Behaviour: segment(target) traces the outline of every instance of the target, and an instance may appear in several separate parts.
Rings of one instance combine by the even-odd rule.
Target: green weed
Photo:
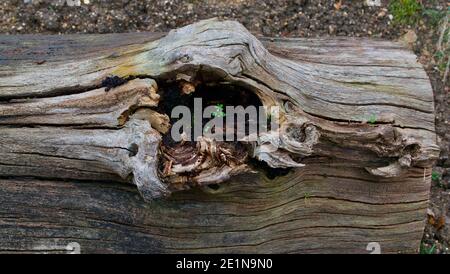
[[[436,246],[434,243],[431,247],[427,247],[423,244],[425,243],[421,243],[420,249],[419,253],[422,254],[434,254]]]
[[[390,12],[394,17],[394,23],[410,25],[416,24],[421,15],[422,7],[421,3],[417,0],[394,0],[390,2],[388,7]]]

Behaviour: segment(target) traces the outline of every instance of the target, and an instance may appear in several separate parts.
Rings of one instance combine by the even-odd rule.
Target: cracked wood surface
[[[340,162],[324,163],[318,159],[284,177],[269,181],[265,176],[238,177],[216,190],[206,188],[176,193],[167,199],[145,204],[133,187],[118,183],[82,182],[68,182],[41,180],[24,180],[12,179],[0,181],[0,194],[2,205],[0,212],[1,227],[0,240],[0,252],[33,252],[34,246],[58,244],[63,245],[75,241],[81,244],[81,253],[318,253],[368,253],[365,248],[369,242],[379,242],[383,253],[416,252],[422,237],[426,211],[428,205],[429,171],[424,181],[423,169],[413,168],[407,177],[394,180],[369,177],[359,169]]]
[[[368,242],[380,242],[383,252],[415,252],[421,239],[428,199],[431,167],[438,154],[434,124],[432,91],[427,76],[413,54],[395,42],[351,38],[293,39],[255,38],[239,23],[207,20],[164,34],[135,33],[129,34],[46,36],[0,36],[0,177],[1,222],[4,229],[1,235],[0,251],[30,252],[35,243],[76,240],[87,252],[364,252]],[[243,173],[215,190],[207,186],[174,194],[167,199],[143,203],[131,186],[114,182],[133,182],[147,201],[173,192],[156,174],[160,133],[167,129],[165,116],[154,111],[159,102],[158,83],[177,79],[181,76],[186,81],[227,82],[257,94],[265,106],[282,107],[281,139],[276,143],[270,132],[254,145],[253,157],[273,167],[297,167],[287,175],[270,180],[262,174],[246,174],[247,168],[223,175]],[[106,92],[101,82],[112,74],[128,81]],[[268,154],[265,149],[274,146],[280,149]]]

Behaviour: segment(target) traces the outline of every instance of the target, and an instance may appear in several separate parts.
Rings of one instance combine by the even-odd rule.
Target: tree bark
[[[436,143],[432,89],[426,74],[414,55],[395,42],[351,38],[295,39],[255,38],[240,24],[228,21],[206,20],[163,34],[136,33],[130,34],[48,36],[0,36],[0,189],[1,213],[0,252],[38,252],[36,246],[77,241],[83,252],[280,252],[365,253],[368,242],[378,242],[383,252],[415,252],[419,245],[425,222],[432,165],[439,153]],[[213,85],[231,86],[256,95],[264,107],[280,106],[280,129],[268,132],[257,141],[245,143],[245,149],[204,139],[197,142],[197,147],[166,147],[161,142],[170,127],[170,114],[162,111],[161,105],[171,91],[167,86],[175,83],[181,92],[195,94],[200,87]],[[181,160],[187,154],[192,156],[189,161]],[[141,198],[131,184],[137,185]]]

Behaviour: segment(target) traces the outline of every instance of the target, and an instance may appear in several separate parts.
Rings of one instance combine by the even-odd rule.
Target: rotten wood
[[[1,220],[7,233],[0,233],[0,251],[31,252],[35,238],[50,242],[71,238],[81,243],[86,252],[363,252],[368,242],[380,242],[383,252],[414,252],[420,241],[426,215],[431,168],[439,153],[435,135],[433,96],[428,78],[413,54],[395,42],[351,38],[307,39],[290,39],[256,38],[237,22],[206,20],[172,31],[165,35],[142,33],[118,35],[22,36],[0,36],[0,182]],[[164,87],[174,82],[182,95],[193,96],[204,86],[219,84],[236,88],[256,95],[265,107],[280,106],[281,125],[278,132],[269,131],[256,142],[247,142],[244,147],[203,139],[194,144],[162,145],[162,138],[170,129],[169,113],[164,113],[160,107],[170,91]],[[145,202],[137,196],[128,182],[136,185]]]

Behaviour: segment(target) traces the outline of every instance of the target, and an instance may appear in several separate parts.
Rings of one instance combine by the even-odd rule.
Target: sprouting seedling
[[[440,174],[438,172],[434,171],[432,171],[431,177],[433,181],[439,181],[440,179]]]
[[[376,123],[377,119],[376,115],[375,114],[371,114],[367,122],[372,125]]]
[[[445,187],[442,181],[441,180],[441,174],[439,172],[433,171],[432,172],[431,177],[432,181],[438,182],[437,183],[437,185],[442,188],[446,188]]]
[[[211,114],[215,117],[220,117],[220,118],[225,116],[224,109],[224,108],[223,104],[217,104],[215,107],[216,110]]]
[[[434,254],[435,248],[436,248],[436,244],[434,244],[430,247],[426,247],[424,243],[421,243],[420,248],[420,254]]]

